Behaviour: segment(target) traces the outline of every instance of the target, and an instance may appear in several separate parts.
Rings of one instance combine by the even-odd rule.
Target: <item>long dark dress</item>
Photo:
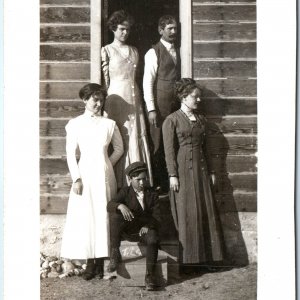
[[[181,110],[177,110],[166,118],[163,124],[163,136],[166,162],[169,176],[178,176],[180,187],[178,192],[170,191],[171,208],[175,224],[178,230],[179,240],[182,248],[181,259],[183,264],[189,264],[219,261],[223,260],[222,245],[222,237],[210,184],[206,161],[204,145],[205,135],[205,118],[200,115],[196,115],[196,121],[192,122]]]

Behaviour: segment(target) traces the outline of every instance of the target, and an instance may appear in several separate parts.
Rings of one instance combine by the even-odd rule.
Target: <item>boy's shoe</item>
[[[156,286],[153,276],[149,274],[148,273],[145,277],[145,289],[148,291],[152,291],[154,290]]]

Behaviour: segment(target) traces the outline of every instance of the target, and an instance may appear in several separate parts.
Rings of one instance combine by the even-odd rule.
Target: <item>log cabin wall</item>
[[[211,157],[210,161],[217,174],[217,185],[215,189],[217,206],[220,211],[227,251],[233,262],[242,264],[248,261],[256,261],[256,248],[257,244],[256,231],[257,187],[256,150],[257,114],[256,83],[256,3],[249,0],[214,1],[202,0],[193,0],[192,5],[192,17],[193,39],[192,43],[193,63],[192,75],[203,88],[201,107],[208,120],[210,129],[209,142]],[[65,145],[65,125],[69,119],[83,112],[83,104],[78,95],[79,88],[90,81],[90,0],[41,0],[40,37],[41,44],[40,53],[40,171],[41,175],[40,186],[41,201],[40,205],[41,215],[65,214],[71,182],[66,162]]]
[[[78,115],[85,109],[78,95],[79,88],[90,81],[90,0],[41,0],[40,5],[40,102],[40,166],[41,182],[40,187],[41,201],[40,208],[42,214],[61,214],[66,212],[68,196],[71,184],[66,161],[65,146],[65,125],[69,119]]]
[[[193,77],[203,87],[202,100],[202,108],[208,120],[210,127],[209,145],[211,156],[211,164],[216,171],[217,179],[217,185],[215,190],[218,208],[221,213],[221,217],[228,252],[242,260],[245,255],[256,258],[256,241],[257,181],[256,155],[257,123],[256,64],[256,2],[249,0],[193,0],[192,5],[193,49]],[[244,242],[239,238],[238,230],[242,233]]]

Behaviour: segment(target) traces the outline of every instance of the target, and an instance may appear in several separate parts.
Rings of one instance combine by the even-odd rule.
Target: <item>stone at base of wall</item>
[[[237,231],[227,226],[224,227],[224,236],[226,245],[226,249],[230,260],[231,258],[233,264],[238,265],[243,265],[245,262],[250,263],[257,262],[257,242],[256,219],[256,213],[239,213],[238,216],[241,231]],[[47,256],[53,256],[60,257],[60,252],[63,230],[65,222],[65,215],[59,215],[49,214],[49,215],[40,215],[40,252]],[[245,261],[245,254],[247,259]],[[231,217],[229,214],[229,220]]]
[[[58,215],[51,214],[47,215],[40,215],[40,252],[47,256],[53,256],[60,257],[60,252],[63,230],[65,222],[65,215]]]

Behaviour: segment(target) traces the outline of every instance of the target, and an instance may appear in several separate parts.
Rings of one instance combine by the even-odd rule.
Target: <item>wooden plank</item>
[[[213,154],[215,155],[210,154],[207,161],[210,170],[214,170],[217,173],[227,174],[229,173],[252,172],[256,172],[257,170],[257,157],[254,155],[247,155],[217,154]]]
[[[68,195],[70,191],[72,185],[72,181],[70,176],[66,175],[68,176],[41,176],[40,179],[40,191],[41,195],[47,196],[50,195],[55,196],[64,195]]]
[[[40,82],[40,98],[43,99],[79,99],[78,93],[79,91],[88,81],[84,82]],[[43,116],[41,111],[41,116]],[[82,101],[79,103],[83,103]]]
[[[218,40],[219,41],[236,41],[234,40],[243,41],[256,40],[256,24],[250,23],[219,24],[207,23],[203,23],[200,19],[199,23],[194,23],[193,28],[193,40],[212,41]]]
[[[204,6],[193,6],[192,12],[193,20],[210,21],[208,22],[217,21],[256,21],[256,5],[206,5]]]
[[[221,122],[224,115],[251,115],[257,113],[257,104],[256,100],[248,99],[209,99],[201,98],[202,102],[200,106],[201,110],[204,115],[215,115],[215,119],[214,122],[219,123]],[[40,101],[40,117],[65,118],[72,118],[81,114],[84,110],[84,103],[80,100],[71,100],[61,101],[49,100],[49,101]],[[70,89],[65,93],[59,92],[53,93],[47,85],[47,83],[41,83],[41,89],[42,99],[50,99],[53,94],[55,98],[64,97],[65,99],[73,97],[73,99],[79,98],[77,94],[81,86],[78,82],[78,89]]]
[[[228,133],[233,134],[252,134],[257,133],[257,117],[239,117],[232,116],[224,118],[212,117],[206,117],[208,122],[207,124],[209,129],[209,131],[213,132],[217,130],[222,133],[224,134]]]
[[[208,150],[211,154],[211,155],[220,154],[224,155],[224,153],[231,154],[242,155],[247,154],[251,154],[255,153],[257,149],[256,144],[256,136],[249,136],[245,135],[236,137],[236,136],[225,137],[221,135],[219,136],[208,136],[207,140]],[[65,156],[65,138],[46,139],[40,138],[40,156],[46,156],[50,155],[55,156]]]
[[[235,212],[257,212],[257,195],[254,191],[253,193],[235,193],[233,197],[227,194],[225,195],[220,194],[216,195],[216,200],[217,208],[220,213]],[[68,202],[69,194],[66,194],[58,196],[54,196],[49,194],[50,195],[41,195],[40,200],[40,206],[41,214],[65,214],[67,210],[67,206]],[[160,207],[161,213],[165,219],[170,219],[170,205],[169,200],[160,203]]]
[[[224,153],[228,154],[243,155],[250,154],[254,154],[257,150],[256,140],[257,140],[256,136],[248,136],[246,135],[237,137],[235,136],[225,137],[222,135],[218,135],[214,136],[207,136],[207,147],[210,154],[213,155],[219,154],[220,155],[224,155]]]
[[[83,44],[71,44],[67,45],[65,44],[63,45],[41,45],[40,48],[40,60],[43,61],[61,61],[65,62],[72,61],[80,62],[85,61],[89,61],[90,59],[90,49],[89,45]]]
[[[193,38],[192,37],[193,32],[192,27],[192,0],[179,1],[179,12],[180,18],[181,32],[186,33],[181,35],[181,46],[180,50],[181,58],[181,77],[192,77],[193,62],[192,43]]]
[[[43,156],[53,155],[56,156],[65,157],[66,153],[65,146],[65,139],[63,138],[59,139],[40,139],[40,155]]]
[[[209,62],[205,61],[201,61],[199,62],[194,62],[193,67],[194,72],[194,77],[199,78],[199,77],[208,78],[228,78],[235,77],[240,78],[257,77],[256,61],[210,61]]]
[[[90,22],[90,8],[84,7],[41,7],[40,10],[40,22],[43,23],[85,23]]]
[[[60,137],[64,137],[66,134],[65,130],[65,126],[68,121],[69,120],[62,120],[57,119],[53,120],[40,120],[40,136],[47,136]]]
[[[234,191],[239,190],[250,192],[257,191],[257,174],[255,173],[245,173],[241,174],[235,173],[237,174],[229,174],[228,177],[226,176],[221,178],[225,183],[226,185],[227,177],[228,178],[232,187]],[[222,190],[225,194],[226,190],[227,189],[223,188],[222,189]],[[223,186],[222,182],[221,187]]]
[[[218,211],[222,213],[231,212],[257,212],[257,193],[255,192],[238,192],[240,193],[226,194],[217,194],[215,195],[216,203]]]
[[[256,0],[193,0],[193,5],[198,5],[210,3],[210,4],[219,3],[236,3],[234,2],[243,3],[256,3]]]
[[[207,117],[209,129],[213,132],[216,130],[224,134],[228,133],[233,134],[245,134],[249,133],[252,134],[257,132],[257,117],[238,117],[232,116],[227,118]],[[65,126],[68,120],[52,119],[54,120],[40,120],[40,136],[46,136],[61,137],[65,136]]]
[[[40,117],[66,118],[72,118],[77,116],[83,113],[85,108],[83,101],[79,100],[80,101],[41,101],[40,104]],[[76,98],[76,92],[72,90],[72,95]],[[79,90],[78,88],[77,92],[77,94]]]
[[[54,63],[41,63],[40,66],[40,79],[43,80],[66,80],[70,81],[75,80],[84,80],[89,81],[90,75],[90,64],[88,63],[58,63],[60,64]]]
[[[202,88],[202,98],[210,97],[213,95],[220,98],[225,97],[256,97],[257,91],[257,84],[256,79],[216,79],[208,80],[195,78],[197,82]]]
[[[103,39],[102,35],[104,31],[101,26],[102,18],[102,12],[104,12],[105,14],[105,10],[102,11],[103,5],[102,0],[90,0],[92,9],[90,13],[90,27],[92,39],[91,38],[90,53],[90,58],[91,62],[90,75],[91,81],[100,84],[101,82],[101,71],[98,69],[101,69],[101,55],[102,39]]]
[[[88,5],[90,4],[90,0],[40,0],[40,4],[43,5]]]
[[[247,155],[243,156],[235,155],[213,155],[211,159],[212,161],[212,165],[214,168],[216,170],[223,173],[227,173],[234,172],[232,173],[245,172],[257,172],[257,167],[256,165],[257,161],[257,157],[253,155]],[[54,158],[40,158],[40,171],[41,175],[57,174],[64,175],[68,174],[68,168],[67,163],[65,158],[60,159]]]
[[[204,115],[214,115],[218,116],[215,122],[217,122],[217,119],[222,120],[222,116],[229,115],[248,115],[248,114],[252,115],[257,113],[257,103],[256,99],[235,99],[209,98],[205,98],[205,93],[209,97],[216,97],[215,93],[204,90],[203,93],[204,94],[201,98],[200,108]]]
[[[51,195],[47,196],[43,196],[43,194],[40,198],[40,214],[66,214],[67,210],[68,200],[68,195],[62,196],[53,196]]]
[[[256,192],[257,190],[257,174],[255,173],[242,173],[228,174],[224,173],[220,174],[216,173],[216,183],[214,187],[214,192],[217,194],[226,195],[229,200],[231,195],[232,198],[233,196],[234,191],[245,192],[249,193],[250,192]]]
[[[195,43],[195,40],[193,46],[194,59],[213,58],[256,58],[256,42],[230,42],[204,43],[206,42],[200,43]]]
[[[40,28],[40,42],[89,42],[90,40],[90,30],[89,26],[64,26],[52,27],[46,26]]]
[[[46,159],[40,159],[40,175],[65,175],[69,173],[66,158],[58,159],[53,159],[50,158]]]

